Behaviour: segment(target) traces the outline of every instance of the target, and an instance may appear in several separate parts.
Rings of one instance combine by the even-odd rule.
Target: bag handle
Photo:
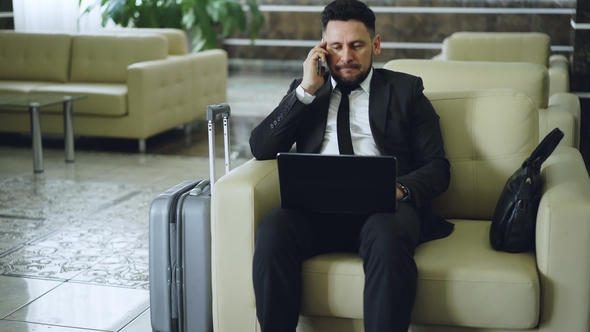
[[[522,166],[524,168],[527,166],[532,165],[538,168],[553,152],[557,146],[564,136],[564,134],[559,128],[555,128],[542,140],[532,153],[530,157],[525,160]]]

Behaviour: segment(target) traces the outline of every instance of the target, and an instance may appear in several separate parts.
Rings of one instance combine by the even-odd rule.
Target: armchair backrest
[[[537,64],[529,63],[476,62],[423,60],[411,59],[403,59],[399,60],[391,60],[384,65],[385,69],[408,73],[423,78],[425,92],[461,90],[508,88],[521,90],[529,96],[539,108],[547,108],[549,99],[549,77],[547,68]]]
[[[509,176],[513,174],[536,147],[538,140],[538,112],[532,100],[523,93],[512,89],[481,90],[426,93],[439,116],[447,157],[451,164],[451,182],[448,190],[433,202],[434,212],[445,218],[474,219],[491,220],[497,200]]]
[[[525,62],[531,62],[547,67],[550,54],[550,38],[547,34],[534,32],[456,32],[443,40],[442,57],[446,60],[471,61]]]

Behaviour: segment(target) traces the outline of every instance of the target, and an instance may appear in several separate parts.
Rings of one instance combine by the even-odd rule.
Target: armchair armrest
[[[188,60],[181,57],[175,57],[166,59],[136,63],[127,67],[128,102],[129,116],[139,117],[137,121],[143,124],[148,132],[156,133],[186,122],[191,104],[192,93],[191,88],[192,84],[190,73],[187,69],[189,65]]]
[[[215,195],[212,199],[212,263],[213,309],[214,330],[218,332],[249,331],[255,331],[258,324],[255,313],[255,299],[253,290],[251,273],[254,248],[255,233],[258,225],[269,212],[279,206],[280,202],[276,160],[260,161],[252,159],[243,165],[239,166],[223,177],[216,184]]]
[[[438,60],[440,61],[445,60],[444,55],[442,52],[440,53],[435,55],[430,59],[433,60]]]
[[[563,146],[569,146],[579,148],[581,115],[579,98],[575,95],[570,93],[558,93],[550,96],[547,111],[547,127],[545,128],[546,132],[540,132],[538,137],[542,138],[557,126],[565,133],[564,139],[559,144]]]
[[[549,57],[549,64],[548,69],[550,81],[550,87],[549,94],[550,96],[556,93],[570,92],[569,82],[569,78],[568,59],[563,55],[557,54]]]
[[[536,240],[536,254],[541,283],[542,302],[541,307],[542,312],[540,324],[542,331],[587,331],[590,316],[590,179],[579,150],[572,148],[559,146],[544,164],[542,176],[545,181],[537,219]]]

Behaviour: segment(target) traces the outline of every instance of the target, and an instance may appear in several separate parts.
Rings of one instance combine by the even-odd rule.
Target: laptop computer
[[[397,171],[397,161],[395,157],[389,156],[372,156],[330,155],[295,153],[279,153],[277,157],[281,204],[282,208],[304,210],[328,213],[345,213],[364,214],[385,212],[390,213],[395,212],[397,207],[396,193]]]

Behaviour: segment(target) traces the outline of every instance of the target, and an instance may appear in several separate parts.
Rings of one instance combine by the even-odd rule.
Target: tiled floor
[[[166,189],[187,179],[207,178],[209,173],[205,127],[200,121],[188,141],[181,130],[174,130],[148,140],[146,155],[137,154],[137,142],[121,140],[76,139],[76,161],[73,165],[64,163],[63,141],[55,138],[44,139],[44,174],[34,174],[29,138],[16,135],[0,135],[0,332],[61,332],[106,331],[141,332],[150,331],[148,260],[148,216],[149,206],[154,197]],[[265,77],[257,75],[231,75],[228,85],[228,101],[232,108],[231,131],[233,168],[251,158],[247,142],[251,129],[280,101],[293,75]],[[223,165],[218,161],[217,174],[223,174]],[[218,151],[222,151],[222,141],[218,140]]]

